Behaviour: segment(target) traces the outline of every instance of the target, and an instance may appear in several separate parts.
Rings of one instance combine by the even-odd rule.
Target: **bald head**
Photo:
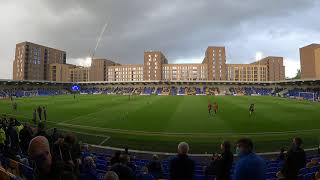
[[[29,156],[31,156],[31,157],[38,154],[45,152],[50,152],[50,148],[49,143],[46,137],[42,136],[38,136],[34,138],[30,141],[28,151]]]
[[[179,142],[178,149],[178,153],[181,154],[188,154],[189,150],[189,145],[185,142],[181,142],[180,144]]]
[[[52,162],[52,158],[50,152],[50,148],[49,143],[46,137],[42,136],[38,136],[34,138],[30,141],[30,142],[28,150],[28,153],[30,157],[35,163],[36,167],[39,171],[40,174],[44,174],[45,175],[50,173]]]

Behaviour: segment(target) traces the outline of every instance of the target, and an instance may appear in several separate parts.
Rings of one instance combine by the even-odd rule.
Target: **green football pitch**
[[[185,141],[191,145],[191,153],[215,153],[224,139],[233,142],[242,137],[250,137],[254,140],[256,152],[278,151],[281,147],[289,148],[292,137],[299,136],[304,139],[304,148],[317,147],[320,142],[320,104],[315,102],[301,101],[274,97],[232,96],[130,96],[96,95],[77,95],[75,100],[71,94],[64,96],[21,98],[15,100],[18,106],[18,112],[12,112],[12,103],[8,100],[0,100],[0,113],[17,116],[18,120],[31,122],[32,112],[39,105],[46,106],[48,115],[47,128],[51,130],[54,126],[66,132],[74,132],[80,141],[93,144],[116,147],[127,147],[134,149],[150,151],[175,152],[178,142]],[[220,109],[216,115],[210,116],[207,109],[208,101],[218,103]],[[251,103],[256,104],[256,113],[249,117],[248,107]]]

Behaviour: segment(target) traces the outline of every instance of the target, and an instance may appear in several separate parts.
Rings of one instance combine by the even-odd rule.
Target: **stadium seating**
[[[102,179],[107,170],[110,168],[110,164],[109,160],[112,154],[107,153],[103,154],[103,153],[93,153],[96,158],[95,162],[97,171],[97,176],[94,180],[98,180]],[[21,168],[17,171],[14,171],[14,175],[4,168],[0,168],[0,173],[4,174],[12,179],[21,179],[19,176],[23,177],[24,179],[31,180],[33,171],[32,168],[19,162],[20,165],[17,167]],[[272,180],[277,178],[276,176],[277,172],[281,169],[283,162],[275,160],[266,160],[267,165],[267,169],[266,176],[268,180]],[[310,180],[314,177],[316,172],[318,172],[320,166],[318,164],[311,168],[304,168],[300,169],[299,173],[299,177],[304,180]],[[195,159],[196,160],[195,175],[195,180],[202,180],[213,179],[213,176],[205,176],[203,171],[205,162],[200,161]],[[139,174],[140,170],[151,161],[147,159],[134,159],[133,162],[137,167],[135,174]],[[161,161],[164,173],[164,178],[168,178],[168,163],[171,156]],[[1,164],[6,164],[9,166],[11,165],[7,163],[13,160],[11,160],[5,157],[1,157]],[[307,160],[309,162],[313,159],[320,159],[320,156],[309,156]],[[86,174],[81,173],[80,179],[87,179],[90,177]],[[234,164],[230,172],[233,172]]]

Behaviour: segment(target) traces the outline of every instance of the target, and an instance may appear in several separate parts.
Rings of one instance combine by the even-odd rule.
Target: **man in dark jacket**
[[[188,157],[189,147],[189,145],[185,142],[181,142],[178,146],[178,155],[170,160],[169,165],[169,179],[172,180],[192,180],[194,175],[195,166],[195,162]]]
[[[18,153],[19,151],[19,138],[18,134],[14,125],[15,125],[14,119],[11,118],[10,120],[10,124],[7,130],[7,133],[9,137],[9,141],[11,153]]]
[[[32,129],[31,129],[27,123],[25,123],[23,128],[19,133],[20,143],[20,147],[22,151],[23,154],[27,154],[28,147],[33,135]]]
[[[159,179],[163,177],[163,173],[162,168],[161,161],[160,161],[158,156],[157,155],[153,155],[152,161],[147,165],[148,171],[150,173],[157,179]]]
[[[230,180],[230,171],[232,167],[233,159],[233,154],[231,151],[231,146],[229,142],[228,141],[224,141],[221,145],[222,154],[219,156],[218,157],[216,169],[216,180]]]
[[[306,156],[305,152],[301,147],[302,143],[302,139],[298,137],[297,137],[293,139],[293,141],[292,148],[288,151],[286,160],[282,169],[281,172],[286,178],[287,179],[293,180],[298,179],[298,174],[300,169],[306,166]]]
[[[38,105],[37,111],[39,118],[39,122],[41,122],[42,118],[42,108],[39,106]]]
[[[134,173],[131,168],[130,169],[127,165],[127,155],[121,154],[120,157],[120,161],[119,163],[115,163],[111,168],[110,171],[114,171],[119,177],[119,180],[134,180],[135,178]]]

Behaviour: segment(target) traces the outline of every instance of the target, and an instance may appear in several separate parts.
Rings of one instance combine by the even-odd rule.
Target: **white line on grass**
[[[108,137],[104,139],[99,145],[103,145],[104,143],[110,139],[110,137]]]
[[[133,130],[118,129],[112,128],[106,128],[90,126],[73,124],[66,123],[60,122],[48,121],[47,119],[47,122],[63,126],[70,127],[76,127],[81,128],[87,130],[98,130],[106,132],[122,134],[121,133],[127,134],[138,135],[161,136],[200,136],[204,137],[219,136],[250,136],[248,135],[256,136],[281,135],[286,134],[303,133],[320,131],[320,129],[307,129],[301,130],[281,131],[277,131],[249,133],[188,133],[168,132],[147,131]]]

